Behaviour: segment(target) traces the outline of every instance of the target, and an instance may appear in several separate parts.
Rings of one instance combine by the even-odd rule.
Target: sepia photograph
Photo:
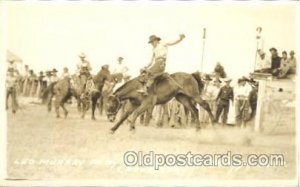
[[[0,1],[0,37],[1,85],[1,149],[0,186],[196,186],[299,186],[299,124],[297,125],[297,108],[299,104],[297,88],[299,48],[299,1],[274,2],[194,1]]]

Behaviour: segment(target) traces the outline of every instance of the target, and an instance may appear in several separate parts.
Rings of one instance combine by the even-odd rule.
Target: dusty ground
[[[278,133],[274,134],[254,133],[251,128],[241,129],[232,127],[216,128],[208,127],[197,132],[192,128],[173,129],[169,127],[157,128],[153,125],[147,127],[138,125],[135,133],[131,133],[127,124],[122,126],[114,135],[109,135],[109,129],[113,124],[108,122],[105,117],[97,116],[97,121],[92,121],[89,116],[82,120],[74,107],[68,106],[70,113],[67,119],[56,119],[54,112],[48,113],[44,105],[26,105],[14,115],[9,110],[8,115],[8,172],[9,178],[16,179],[108,179],[116,178],[121,179],[179,179],[292,179],[296,176],[295,143],[295,133]],[[124,153],[131,150],[141,151],[145,154],[153,151],[158,154],[185,154],[189,151],[194,154],[226,154],[228,150],[235,154],[241,154],[245,157],[249,154],[283,154],[285,159],[285,166],[277,167],[186,167],[163,167],[159,170],[155,170],[151,167],[125,167],[123,160]],[[37,164],[43,160],[58,160],[60,159],[81,161],[82,165],[57,165]]]

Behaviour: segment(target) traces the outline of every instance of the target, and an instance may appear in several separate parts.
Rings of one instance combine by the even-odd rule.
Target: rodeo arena
[[[165,69],[173,63],[168,60],[168,49],[180,44],[188,36],[178,33],[177,40],[167,43],[162,43],[159,32],[145,38],[145,44],[153,47],[151,64],[138,64],[141,68],[139,76],[131,75],[124,56],[115,56],[115,62],[92,67],[89,58],[89,50],[74,55],[79,59],[71,66],[76,66],[76,71],[70,72],[71,67],[58,66],[48,69],[32,69],[30,62],[25,61],[13,51],[7,50],[6,101],[8,136],[8,176],[13,179],[37,179],[82,178],[96,179],[101,178],[113,179],[116,175],[124,179],[131,179],[137,176],[145,180],[151,175],[156,179],[171,177],[215,179],[288,179],[293,178],[296,170],[295,148],[296,63],[297,51],[282,49],[279,45],[267,49],[262,46],[263,39],[260,34],[263,28],[257,27],[257,37],[252,40],[257,43],[256,56],[253,69],[249,69],[249,73],[236,79],[231,78],[226,72],[230,67],[225,67],[221,62],[215,62],[215,67],[208,72],[202,72],[200,68],[191,73],[184,72],[168,73]],[[226,167],[163,168],[152,174],[150,168],[126,168],[122,162],[123,154],[129,150],[138,150],[147,153],[151,150],[157,153],[181,153],[187,150],[198,153],[225,153],[229,150],[244,155],[255,153],[262,153],[266,154],[279,153],[285,154],[285,166],[280,168]],[[71,160],[72,166],[66,164],[65,159]],[[92,74],[91,69],[97,70],[98,74]]]

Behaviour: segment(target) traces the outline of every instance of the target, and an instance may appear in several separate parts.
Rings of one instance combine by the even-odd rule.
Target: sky
[[[170,73],[179,71],[188,72],[200,71],[208,73],[212,72],[217,62],[221,63],[230,77],[237,77],[245,75],[252,71],[255,58],[256,44],[256,29],[259,25],[263,28],[264,44],[264,50],[268,53],[269,47],[276,47],[280,53],[284,50],[296,50],[296,23],[299,17],[295,4],[267,4],[261,5],[253,4],[238,4],[234,5],[217,3],[203,4],[190,2],[180,3],[107,3],[103,2],[87,3],[6,3],[2,5],[6,13],[7,42],[5,48],[15,53],[23,59],[23,65],[27,64],[36,71],[45,70],[56,68],[61,72],[64,67],[68,67],[73,73],[79,59],[78,55],[83,51],[91,63],[94,73],[98,72],[103,64],[110,64],[111,68],[115,65],[119,56],[124,57],[124,62],[132,75],[137,75],[140,69],[149,63],[152,55],[152,48],[148,43],[149,36],[153,34],[161,37],[163,42],[171,42],[178,39],[180,34],[185,34],[186,38],[180,43],[169,48],[166,71]],[[203,55],[203,28],[206,28],[206,37]],[[201,70],[201,56],[204,55],[203,62]]]

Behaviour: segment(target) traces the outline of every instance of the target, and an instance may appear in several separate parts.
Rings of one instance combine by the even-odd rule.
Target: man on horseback
[[[151,61],[146,67],[141,70],[141,72],[144,78],[140,81],[143,83],[143,87],[141,89],[137,90],[138,92],[143,94],[146,95],[148,94],[148,89],[153,83],[155,78],[163,74],[165,70],[168,47],[171,46],[175,45],[182,41],[185,37],[185,35],[181,34],[178,40],[168,43],[162,43],[160,42],[161,38],[154,35],[149,36],[149,42],[147,42],[153,46],[153,53]]]
[[[114,74],[115,79],[116,83],[121,83],[124,78],[128,77],[127,73],[128,71],[128,69],[123,63],[124,58],[123,57],[119,57],[118,59],[118,63],[114,69],[112,73],[113,74]]]
[[[78,56],[80,57],[80,61],[81,62],[77,63],[77,73],[81,80],[84,84],[86,83],[87,79],[90,75],[90,71],[92,70],[90,63],[90,62],[85,59],[86,57],[87,56],[83,53],[82,53]]]

